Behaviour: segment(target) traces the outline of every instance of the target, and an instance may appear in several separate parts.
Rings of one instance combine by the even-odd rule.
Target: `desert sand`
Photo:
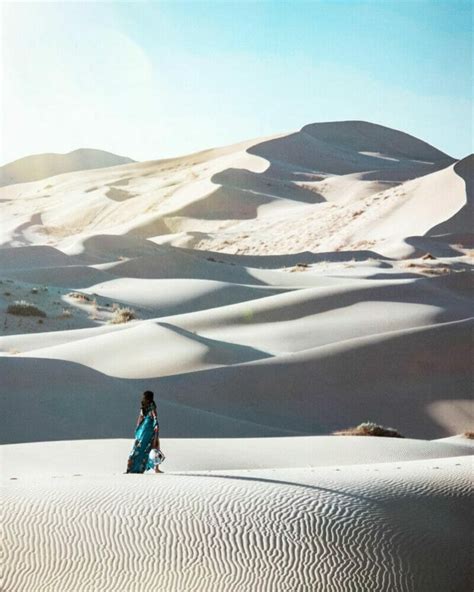
[[[217,446],[215,439],[165,439],[161,445],[169,456],[168,472],[162,475],[121,475],[130,443],[126,440],[103,440],[7,445],[2,447],[4,484],[2,494],[5,509],[6,563],[17,568],[5,571],[4,589],[79,590],[274,590],[468,590],[471,532],[468,517],[471,505],[472,444],[385,438],[333,437],[222,439]]]
[[[6,164],[1,188],[0,267],[1,464],[8,569],[5,590],[92,591],[189,590],[470,591],[469,483],[472,466],[472,442],[457,435],[473,428],[472,369],[473,156],[458,160],[407,134],[365,121],[315,123],[297,131],[167,160],[121,163],[90,152],[71,167],[43,154],[34,175]],[[140,394],[146,388],[156,392],[165,460],[165,475],[122,475],[131,442]],[[368,420],[397,428],[406,438],[329,436],[333,432]],[[36,317],[9,313],[18,302],[36,307]],[[141,540],[157,541],[141,554]]]

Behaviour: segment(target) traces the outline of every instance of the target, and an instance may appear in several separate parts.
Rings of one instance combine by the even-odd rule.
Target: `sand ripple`
[[[158,476],[68,477],[29,481],[8,481],[3,490],[6,573],[4,591],[37,590],[44,592],[116,591],[129,592],[146,590],[175,591],[345,591],[404,592],[468,590],[469,530],[465,517],[469,509],[469,456],[445,459],[314,469],[288,469],[171,474]]]

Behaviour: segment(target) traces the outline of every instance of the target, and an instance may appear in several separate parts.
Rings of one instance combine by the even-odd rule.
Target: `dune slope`
[[[193,590],[217,590],[313,590],[320,587],[330,591],[363,590],[394,590],[398,592],[468,590],[471,584],[469,570],[470,530],[465,517],[470,507],[470,459],[467,448],[450,444],[420,443],[397,440],[391,454],[400,455],[395,462],[380,452],[378,438],[355,438],[368,452],[371,448],[379,462],[325,467],[264,468],[265,459],[261,457],[259,469],[224,469],[225,459],[212,470],[176,472],[159,475],[109,475],[104,467],[101,474],[90,475],[65,464],[52,475],[9,478],[3,483],[2,496],[7,512],[4,527],[7,566],[3,579],[6,589],[38,589],[49,591],[81,592],[87,590]],[[333,444],[344,444],[346,459],[361,460],[353,450],[353,439],[332,437],[322,444],[327,454]],[[182,466],[193,453],[193,441],[185,447],[169,441],[169,453],[181,458]],[[74,443],[48,450],[56,456],[74,459]],[[298,452],[277,439],[272,442],[282,465],[284,452]],[[102,454],[108,450],[88,442],[89,454],[95,449]],[[419,448],[426,455],[420,460],[410,460]],[[200,447],[203,465],[210,446]],[[445,458],[429,456],[435,453],[444,447]],[[159,541],[158,545],[143,545],[143,541]],[[22,569],[15,569],[21,556]]]

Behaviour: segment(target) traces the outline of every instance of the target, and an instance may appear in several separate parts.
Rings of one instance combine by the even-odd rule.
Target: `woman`
[[[149,459],[149,454],[152,448],[159,449],[159,425],[157,417],[157,409],[154,400],[154,393],[150,391],[144,391],[141,403],[141,407],[137,422],[135,434],[135,442],[127,463],[127,473],[143,473],[148,469],[153,467],[153,463]],[[157,473],[161,472],[156,465],[155,470]]]

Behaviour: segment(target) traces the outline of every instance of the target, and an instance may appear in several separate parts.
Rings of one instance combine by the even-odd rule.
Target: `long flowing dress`
[[[145,409],[141,409],[138,419],[135,434],[135,441],[131,452],[128,459],[127,468],[127,473],[142,473],[146,470],[153,467],[153,463],[149,458],[149,454],[151,450],[153,441],[159,435],[159,425],[157,417],[156,405],[152,401]]]

